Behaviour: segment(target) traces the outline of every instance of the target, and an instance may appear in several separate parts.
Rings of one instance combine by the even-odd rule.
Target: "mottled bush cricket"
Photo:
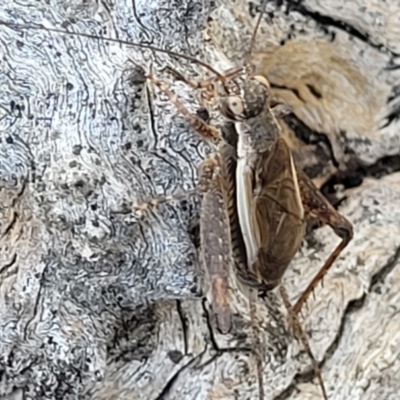
[[[300,246],[304,236],[305,217],[309,216],[319,219],[321,223],[330,225],[342,240],[292,309],[281,290],[297,333],[301,327],[296,321],[296,316],[312,291],[323,277],[352,237],[352,225],[334,209],[323,197],[304,173],[295,167],[288,146],[280,136],[279,125],[276,120],[277,108],[271,98],[266,80],[255,76],[249,65],[249,59],[263,11],[262,10],[251,41],[249,53],[242,65],[220,74],[211,67],[199,62],[216,76],[199,83],[180,77],[193,87],[202,91],[203,99],[217,101],[221,113],[227,120],[227,125],[223,127],[224,136],[217,153],[203,163],[201,168],[199,190],[203,195],[201,226],[208,226],[207,232],[201,228],[202,256],[204,264],[210,271],[213,298],[212,306],[219,330],[223,333],[229,332],[231,325],[227,279],[227,267],[230,255],[234,257],[237,276],[244,292],[249,292],[251,299],[259,290],[270,290],[279,284],[284,273]],[[147,78],[167,94],[180,111],[189,119],[195,129],[205,138],[219,138],[219,131],[188,111],[161,81],[148,74]],[[151,46],[139,45],[114,39],[119,43],[161,51]],[[7,24],[16,28],[38,29],[37,26],[21,26]],[[94,39],[99,37],[80,33],[76,35]],[[56,29],[45,29],[54,32],[72,34]],[[172,55],[192,59],[186,56],[164,51]],[[260,393],[264,386],[260,381]],[[254,304],[254,298],[249,303]]]

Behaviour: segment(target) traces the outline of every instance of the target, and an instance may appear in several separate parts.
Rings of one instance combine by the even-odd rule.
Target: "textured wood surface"
[[[135,64],[167,82],[192,113],[199,107],[196,93],[166,72],[167,65],[192,78],[203,77],[206,71],[194,63],[126,45],[32,29],[33,24],[151,44],[200,58],[222,68],[241,61],[255,23],[256,4],[243,1],[130,2],[57,1],[25,1],[0,4],[0,20],[32,26],[28,28],[0,26],[0,399],[258,399],[254,357],[249,350],[252,344],[247,300],[233,287],[236,334],[221,336],[210,327],[204,295],[208,284],[199,262],[195,233],[201,205],[196,195],[137,214],[132,207],[151,198],[182,193],[196,186],[198,166],[213,147],[199,138],[182,115],[153,85],[143,82]],[[354,223],[355,238],[315,292],[303,314],[313,351],[319,361],[330,399],[398,399],[400,391],[399,269],[400,241],[400,179],[399,88],[400,4],[395,1],[394,0],[269,2],[253,57],[259,71],[270,80],[275,95],[291,104],[298,125],[303,123],[311,134],[298,138],[290,121],[284,126],[299,160],[320,184],[340,175],[337,197],[343,199],[339,210]],[[321,394],[304,349],[286,332],[286,317],[279,297],[272,292],[265,301],[258,301],[257,314],[265,356],[264,376],[266,399],[321,399]],[[283,281],[295,301],[339,240],[328,227],[314,230],[291,265]]]

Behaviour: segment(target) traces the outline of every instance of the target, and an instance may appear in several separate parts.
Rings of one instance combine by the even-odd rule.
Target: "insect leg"
[[[178,71],[173,68],[168,66],[166,68],[176,79],[185,83],[193,89],[197,90],[205,88],[208,83],[209,85],[209,80],[205,80],[201,81],[191,79],[185,76]]]
[[[183,115],[187,118],[193,127],[203,138],[208,139],[214,139],[219,138],[219,133],[218,129],[208,124],[198,116],[190,112],[176,96],[165,83],[159,80],[150,74],[147,74],[146,77],[148,79],[164,93],[167,95],[170,100],[181,113]]]
[[[322,391],[323,396],[324,400],[328,399],[325,388],[320,369],[318,364],[311,350],[308,340],[307,336],[302,327],[296,313],[294,311],[290,302],[288,294],[285,287],[280,283],[279,290],[285,306],[287,310],[289,319],[289,326],[295,338],[296,338],[302,343],[305,348],[308,355],[312,363],[315,374],[317,378]]]
[[[229,303],[229,286],[228,279],[230,268],[228,267],[232,264],[231,247],[231,238],[229,220],[225,197],[225,191],[226,184],[221,174],[221,161],[218,154],[213,154],[201,164],[199,174],[199,181],[196,188],[179,196],[169,196],[144,202],[136,206],[135,211],[144,212],[161,204],[171,201],[185,198],[189,195],[198,193],[203,195],[200,223],[200,235],[201,241],[200,248],[201,263],[207,270],[211,283],[211,307],[216,326],[220,333],[225,334],[231,330],[232,324],[232,318]]]
[[[181,194],[175,195],[156,198],[151,199],[147,201],[140,203],[134,206],[133,208],[135,212],[144,213],[152,208],[155,208],[162,204],[168,203],[169,202],[182,200],[187,198],[192,195],[193,195],[198,193],[202,191],[198,188],[194,189]]]
[[[224,191],[224,184],[220,168],[220,160],[218,154],[214,154],[208,159],[203,162],[200,171],[200,185],[205,192],[203,197],[201,217],[200,221],[201,247],[201,260],[208,273],[211,283],[211,292],[212,300],[211,304],[212,312],[217,328],[223,335],[231,331],[232,323],[231,311],[229,305],[229,268],[232,262],[231,249],[231,240],[229,220]]]
[[[257,323],[256,314],[257,316],[257,304],[258,290],[253,288],[248,288],[249,311],[253,338],[253,345],[254,347],[253,352],[255,357],[257,370],[257,374],[259,395],[259,400],[264,400],[264,389],[263,366],[264,354],[262,345],[260,339],[260,335],[259,326]]]
[[[298,181],[304,208],[306,215],[310,216],[317,219],[323,224],[328,224],[342,240],[331,254],[317,274],[313,279],[295,305],[293,309],[296,314],[299,313],[302,307],[319,282],[326,274],[331,266],[351,240],[353,236],[353,228],[351,223],[335,209],[331,205],[319,191],[305,173],[300,170],[297,170]]]

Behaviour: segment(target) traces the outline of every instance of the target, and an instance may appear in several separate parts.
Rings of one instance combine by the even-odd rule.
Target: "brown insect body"
[[[270,106],[268,83],[261,77],[247,76],[245,69],[244,74],[240,75],[232,82],[225,82],[218,90],[218,99],[220,111],[228,121],[221,131],[227,143],[219,147],[222,159],[227,168],[222,169],[224,181],[228,183],[224,192],[230,223],[232,247],[238,281],[242,290],[249,296],[251,317],[258,374],[260,399],[264,398],[263,369],[263,352],[258,335],[258,329],[255,323],[256,305],[256,292],[252,289],[268,291],[278,285],[288,266],[299,249],[304,236],[305,226],[305,214],[303,203],[307,198],[307,194],[313,199],[313,185],[301,174],[300,186],[297,172],[288,146],[280,134],[279,126],[275,118],[274,111]],[[283,286],[281,284],[280,293],[288,310],[291,329],[304,345],[310,357],[325,400],[327,396],[318,365],[311,351],[305,334]],[[309,190],[301,195],[307,186]]]
[[[240,232],[243,237],[246,254],[246,269],[243,271],[243,263],[238,263],[238,277],[242,284],[267,291],[278,284],[290,262],[299,248],[304,234],[304,211],[300,195],[296,172],[290,151],[284,139],[280,138],[279,126],[269,105],[269,90],[265,79],[258,77],[249,77],[246,73],[236,78],[234,84],[221,86],[219,90],[219,100],[221,113],[232,122],[237,136],[237,162],[235,175],[236,185],[236,210],[238,215]],[[226,89],[223,93],[222,88]]]

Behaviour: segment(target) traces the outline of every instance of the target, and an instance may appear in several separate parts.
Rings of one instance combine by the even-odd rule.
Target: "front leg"
[[[309,216],[317,219],[323,224],[328,224],[342,240],[331,254],[317,274],[313,279],[295,305],[293,309],[295,313],[299,313],[302,307],[319,282],[326,274],[331,266],[351,240],[353,236],[353,229],[352,224],[333,207],[319,191],[308,176],[302,171],[298,169],[297,172],[299,186],[305,214]]]
[[[200,135],[203,138],[208,140],[211,139],[219,139],[219,130],[213,126],[208,124],[198,116],[191,113],[177,97],[170,89],[167,84],[159,80],[152,75],[147,73],[146,78],[159,88],[159,90],[163,92],[175,106],[182,115],[186,117],[193,127]]]

